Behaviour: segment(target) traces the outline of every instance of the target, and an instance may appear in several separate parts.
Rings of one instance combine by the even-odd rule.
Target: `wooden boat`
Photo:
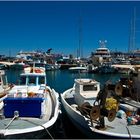
[[[117,138],[122,139],[140,139],[140,132],[139,134],[140,128],[140,115],[139,111],[140,103],[128,98],[123,98],[118,95],[120,94],[115,94],[114,90],[119,90],[116,86],[110,85],[109,84],[105,86],[104,87],[104,88],[100,90],[100,83],[94,80],[90,79],[77,79],[79,80],[75,80],[74,86],[63,93],[61,95],[61,101],[64,109],[71,121],[79,130],[85,134],[87,138],[97,139],[102,138],[106,139],[109,138],[113,139]]]
[[[49,131],[50,129],[55,123],[58,117],[59,113],[59,106],[58,93],[53,89],[52,89],[47,85],[46,76],[45,72],[36,73],[34,68],[32,72],[33,73],[22,73],[20,76],[20,85],[14,85],[10,91],[9,91],[8,95],[3,101],[4,106],[2,107],[0,111],[0,137],[3,138],[42,138],[42,136],[47,134],[51,139],[51,135]]]

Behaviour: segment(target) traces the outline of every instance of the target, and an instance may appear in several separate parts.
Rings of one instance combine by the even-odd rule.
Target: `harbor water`
[[[120,77],[120,75],[118,74],[98,74],[78,73],[72,73],[67,70],[56,70],[54,71],[47,71],[46,74],[47,78],[47,82],[50,87],[55,89],[59,94],[63,93],[64,91],[72,87],[74,83],[74,79],[79,78],[91,78],[96,80],[101,83],[101,88],[105,82],[110,81],[114,82],[118,80]],[[65,113],[64,111],[63,113],[63,108],[61,108],[61,112],[62,112],[56,123],[51,130],[50,134],[51,134],[54,139],[63,139],[61,138],[70,139],[86,139],[87,137],[82,134],[70,121]],[[8,81],[9,83],[18,84],[19,80],[19,76],[22,71],[16,70],[7,70],[6,72]],[[49,138],[47,134],[46,133],[46,137],[43,137],[43,139]]]

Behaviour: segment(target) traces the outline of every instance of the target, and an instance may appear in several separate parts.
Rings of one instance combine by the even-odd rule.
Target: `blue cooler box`
[[[19,117],[40,117],[41,115],[41,104],[43,101],[43,99],[41,98],[13,98],[7,97],[9,98],[4,99],[4,115],[6,118],[13,117],[14,115],[14,111],[18,111],[19,113]]]

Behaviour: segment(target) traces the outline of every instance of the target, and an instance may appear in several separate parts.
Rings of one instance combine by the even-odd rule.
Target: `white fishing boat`
[[[58,93],[53,89],[52,89],[47,85],[46,76],[45,72],[40,71],[40,74],[39,72],[35,72],[35,68],[34,67],[32,73],[22,73],[20,76],[20,85],[14,85],[10,91],[9,92],[7,97],[3,101],[4,106],[3,107],[0,111],[0,137],[3,138],[41,138],[45,135],[48,135],[50,139],[51,137],[52,139],[50,132],[49,133],[50,128],[54,125],[58,117],[59,113],[59,106]]]
[[[109,90],[109,88],[104,88],[100,91],[100,83],[94,80],[90,79],[76,79],[73,88],[71,88],[67,90],[63,93],[61,95],[61,100],[63,107],[71,121],[77,128],[87,136],[87,138],[97,139],[102,138],[106,139],[109,138],[113,139],[115,138],[124,139],[122,138],[129,139],[134,139],[132,138],[140,139],[140,117],[138,112],[138,107],[140,107],[140,103],[135,103],[137,102],[126,98],[125,98],[124,102],[120,103],[118,100],[118,96],[114,96],[112,93],[113,90]],[[133,113],[137,119],[131,116]],[[131,102],[132,104],[129,103]]]
[[[88,66],[87,66],[84,64],[79,64],[76,66],[70,67],[69,70],[70,72],[75,73],[83,73],[88,72]]]

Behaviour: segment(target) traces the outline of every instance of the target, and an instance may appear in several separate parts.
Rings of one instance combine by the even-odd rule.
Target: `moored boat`
[[[42,138],[44,134],[45,135],[46,135],[50,138],[52,138],[50,132],[48,131],[52,128],[56,121],[60,112],[59,107],[58,93],[53,89],[52,89],[47,85],[46,76],[45,72],[39,71],[41,72],[35,72],[35,67],[32,72],[28,73],[22,73],[20,76],[20,84],[18,85],[14,85],[10,91],[9,91],[8,95],[3,101],[4,106],[1,108],[0,113],[0,118],[1,116],[0,123],[0,134],[1,138]]]
[[[104,86],[104,88],[100,90],[99,82],[95,81],[91,79],[78,79],[80,80],[75,80],[75,82],[73,88],[67,90],[62,94],[61,95],[61,101],[65,111],[73,124],[87,136],[87,138],[93,138],[91,139],[102,138],[108,138],[115,139],[113,138],[126,139],[140,139],[139,129],[140,127],[140,117],[139,110],[140,104],[135,101],[131,99],[123,98],[113,92],[114,89],[116,89],[114,85],[109,85]],[[129,103],[131,102],[132,104]]]
[[[69,70],[70,72],[75,73],[83,73],[88,71],[86,66],[81,66],[77,67],[70,67]]]
[[[119,71],[117,69],[111,66],[111,64],[105,63],[99,66],[95,69],[91,71],[90,72],[90,73],[94,73],[107,74],[117,73]]]
[[[106,46],[107,41],[106,40],[102,41],[100,39],[99,44],[100,46],[97,48],[95,52],[93,52],[92,57],[92,59],[93,65],[98,66],[102,65],[102,64],[107,62],[111,62],[111,58],[112,60],[111,56],[110,51]]]

